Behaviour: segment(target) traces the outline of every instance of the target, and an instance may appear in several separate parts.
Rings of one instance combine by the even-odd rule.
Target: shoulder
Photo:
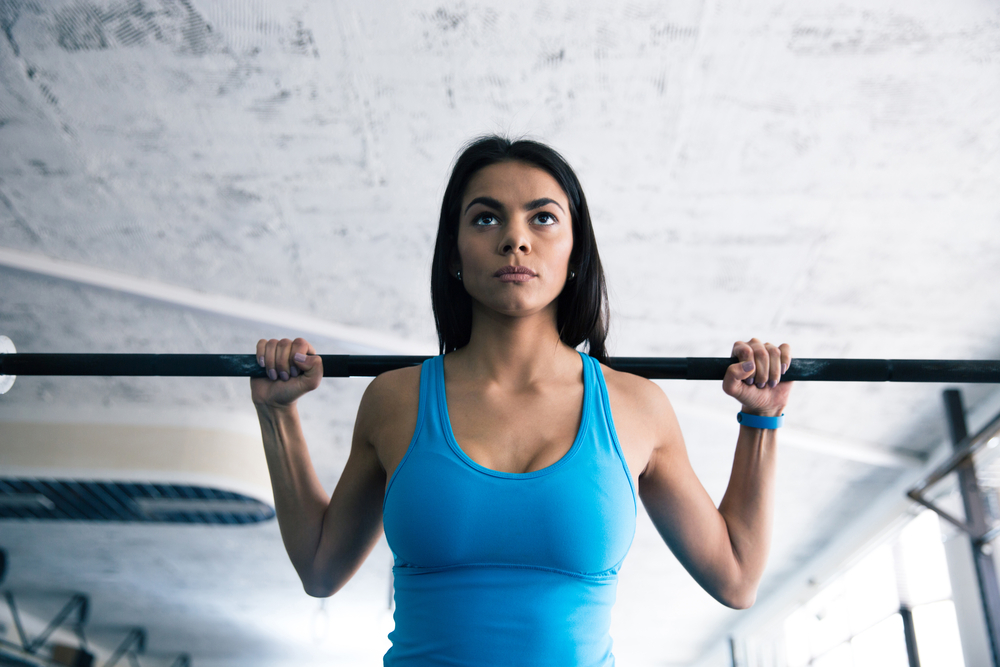
[[[378,423],[396,414],[416,411],[419,400],[421,366],[417,365],[385,372],[374,378],[365,391],[359,407],[358,421],[367,424]]]
[[[366,395],[370,394],[373,399],[398,398],[407,394],[418,392],[421,373],[421,365],[416,365],[388,371],[375,377],[366,390]]]
[[[645,378],[629,373],[615,370],[601,363],[601,367],[612,403],[617,403],[629,409],[644,413],[659,413],[664,410],[672,412],[668,398],[659,385]]]
[[[660,386],[649,380],[627,372],[616,371],[602,365],[615,427],[627,457],[631,457],[630,468],[647,474],[652,457],[683,448],[683,439],[678,422],[670,402]]]

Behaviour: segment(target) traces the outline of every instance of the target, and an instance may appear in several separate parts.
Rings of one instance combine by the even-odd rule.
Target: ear
[[[457,250],[457,245],[453,243],[449,256],[449,273],[454,277],[457,272],[461,271],[462,267],[461,259]]]

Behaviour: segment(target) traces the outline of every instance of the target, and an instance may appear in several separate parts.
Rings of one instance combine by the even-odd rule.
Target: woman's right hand
[[[323,376],[322,358],[316,354],[314,348],[304,339],[298,338],[293,341],[286,339],[261,340],[257,343],[256,354],[258,364],[267,369],[267,378],[251,378],[251,393],[254,404],[259,406],[286,407],[292,404],[302,395],[317,388]]]

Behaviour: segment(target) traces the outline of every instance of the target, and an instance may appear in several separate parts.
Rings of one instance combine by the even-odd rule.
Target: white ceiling
[[[427,280],[438,209],[450,161],[466,140],[485,132],[525,133],[555,145],[577,169],[590,201],[613,300],[613,354],[723,357],[737,338],[766,337],[809,357],[999,358],[1000,343],[1000,6],[985,0],[905,0],[785,2],[283,2],[259,0],[4,1],[0,3],[0,330],[24,352],[250,352],[258,338],[306,333],[321,352],[436,349]],[[68,590],[92,595],[91,636],[112,648],[132,624],[148,628],[150,665],[187,650],[198,665],[247,665],[376,663],[386,646],[390,554],[383,543],[349,587],[323,605],[304,595],[283,552],[275,523],[241,528],[32,523],[0,522],[0,546],[10,552],[9,588],[40,617]],[[781,461],[775,543],[760,600],[776,593],[900,483],[944,437],[939,385],[798,385],[789,408]],[[176,428],[204,439],[221,430],[247,439],[246,462],[259,455],[245,380],[22,378],[0,401],[0,428],[50,428],[57,423],[133,429],[140,448],[144,428]],[[612,636],[622,665],[685,664],[715,653],[740,615],[718,606],[686,576],[644,517],[623,571]],[[715,499],[725,488],[736,430],[735,407],[714,383],[663,382],[678,410],[695,467]],[[330,491],[339,477],[363,380],[328,381],[301,406],[316,465]],[[0,443],[3,471],[202,479],[206,471],[142,465],[116,469],[81,444],[79,458],[34,460],[8,438]],[[971,407],[991,399],[990,387],[965,387]]]

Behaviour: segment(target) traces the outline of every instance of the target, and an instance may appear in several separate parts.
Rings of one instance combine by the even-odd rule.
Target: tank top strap
[[[439,414],[438,405],[438,396],[436,387],[439,376],[443,381],[443,372],[435,372],[435,363],[443,368],[443,354],[425,360],[421,365],[417,420],[411,440],[403,457],[397,466],[386,486],[383,501],[383,510],[391,487],[415,449],[444,440],[440,420],[435,416]]]
[[[421,409],[425,425],[426,434],[422,445],[447,455],[451,455],[448,443],[451,426],[448,410],[444,372],[444,355],[439,355],[424,362],[421,391],[427,397],[420,399],[426,401]],[[426,375],[426,384],[423,382]]]
[[[599,441],[605,442],[609,452],[623,468],[628,480],[632,493],[634,508],[637,514],[638,504],[637,493],[631,473],[615,428],[610,403],[609,394],[600,361],[588,355],[581,353],[585,367],[590,366],[591,370],[589,374],[591,385],[589,395],[593,397],[590,402],[593,413],[593,428],[601,430]],[[588,374],[584,373],[585,382]]]
[[[420,394],[420,411],[421,417],[431,423],[437,425],[437,430],[441,430],[440,425],[441,405],[444,395],[444,371],[443,367],[444,355],[439,355],[425,360],[422,365]]]

